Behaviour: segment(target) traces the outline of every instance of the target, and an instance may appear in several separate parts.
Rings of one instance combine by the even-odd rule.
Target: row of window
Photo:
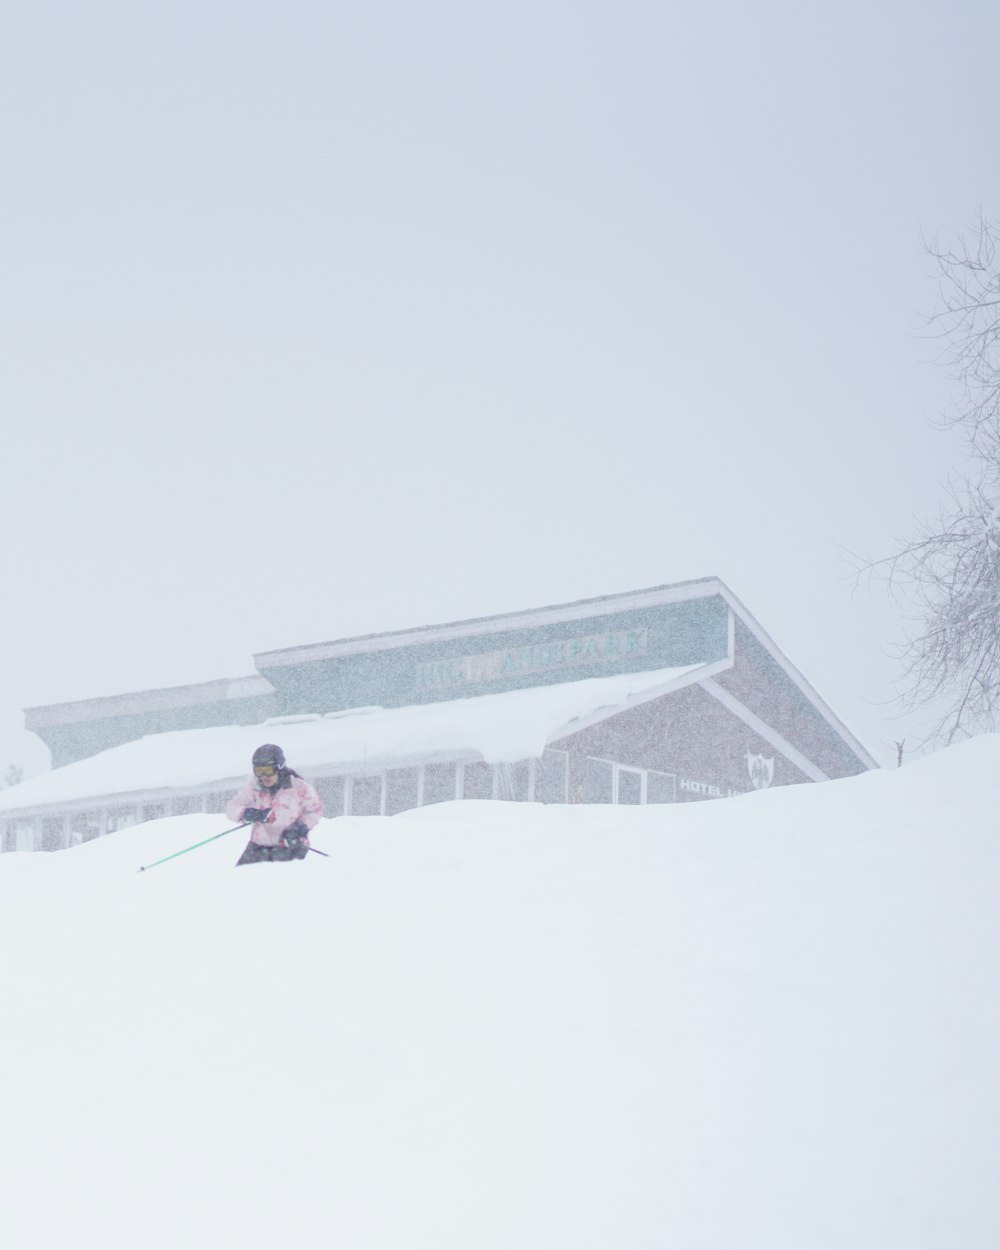
[[[72,813],[64,816],[11,818],[0,824],[0,851],[55,851],[82,844],[109,833],[167,816],[182,815],[197,812],[220,813],[234,790],[196,796],[184,795],[174,797],[168,802],[132,804]]]
[[[386,815],[453,799],[496,799],[548,803],[566,803],[568,796],[568,757],[566,752],[548,750],[540,759],[493,766],[483,763],[433,764],[352,778],[336,777],[316,781],[327,815]],[[678,782],[674,774],[625,766],[607,760],[588,757],[584,782],[584,800],[589,803],[626,804],[656,804],[676,802]]]
[[[341,776],[321,778],[314,782],[328,816],[345,815],[392,815],[415,808],[457,799],[494,799],[548,803],[566,803],[567,793],[568,753],[548,750],[540,759],[493,765],[482,762],[429,764],[345,778]]]
[[[672,803],[676,801],[677,780],[675,775],[656,771],[631,767],[596,758],[588,757],[586,762],[585,801],[589,803],[638,804],[651,804]]]
[[[328,817],[389,815],[454,799],[489,799],[564,804],[568,798],[568,754],[546,749],[541,758],[493,765],[482,762],[428,764],[351,777],[329,776],[313,780]],[[0,830],[2,851],[60,850],[148,820],[194,812],[221,812],[234,791],[192,796],[178,796],[167,802],[126,805],[59,816],[8,819]],[[629,767],[602,759],[587,758],[583,797],[587,803],[634,804],[673,803],[676,799],[676,778],[671,774]]]

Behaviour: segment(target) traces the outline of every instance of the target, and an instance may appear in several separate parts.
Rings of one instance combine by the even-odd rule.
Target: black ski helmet
[[[273,765],[279,768],[284,768],[286,762],[283,750],[275,744],[263,744],[255,750],[252,759],[253,767],[264,765]]]

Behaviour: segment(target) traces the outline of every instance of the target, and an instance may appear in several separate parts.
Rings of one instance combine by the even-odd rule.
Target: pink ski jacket
[[[251,781],[243,787],[225,807],[227,818],[236,822],[241,821],[243,811],[248,807],[270,810],[271,814],[267,823],[257,823],[252,826],[251,841],[264,846],[278,845],[284,830],[300,819],[311,831],[324,814],[322,802],[312,785],[299,776],[288,776],[286,784],[270,790]]]

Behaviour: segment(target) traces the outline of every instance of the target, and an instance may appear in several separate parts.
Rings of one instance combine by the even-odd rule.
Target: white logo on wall
[[[765,758],[762,754],[754,755],[747,751],[746,756],[748,770],[753,788],[759,790],[769,787],[773,780],[774,768],[774,758]]]

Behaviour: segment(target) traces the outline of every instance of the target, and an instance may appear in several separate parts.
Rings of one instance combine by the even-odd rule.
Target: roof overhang
[[[149,735],[31,779],[0,793],[0,816],[154,800],[171,794],[211,792],[241,784],[249,757],[260,742],[278,740],[295,767],[315,776],[355,773],[441,760],[480,759],[494,764],[540,757],[548,744],[639,705],[709,677],[731,664],[731,660],[604,677],[399,708],[358,710],[354,713],[289,717],[250,726],[235,725]]]
[[[726,587],[715,577],[616,595],[582,600],[560,605],[393,632],[367,635],[258,653],[252,658],[259,669],[294,666],[349,656],[513,631],[583,620],[723,594]]]

